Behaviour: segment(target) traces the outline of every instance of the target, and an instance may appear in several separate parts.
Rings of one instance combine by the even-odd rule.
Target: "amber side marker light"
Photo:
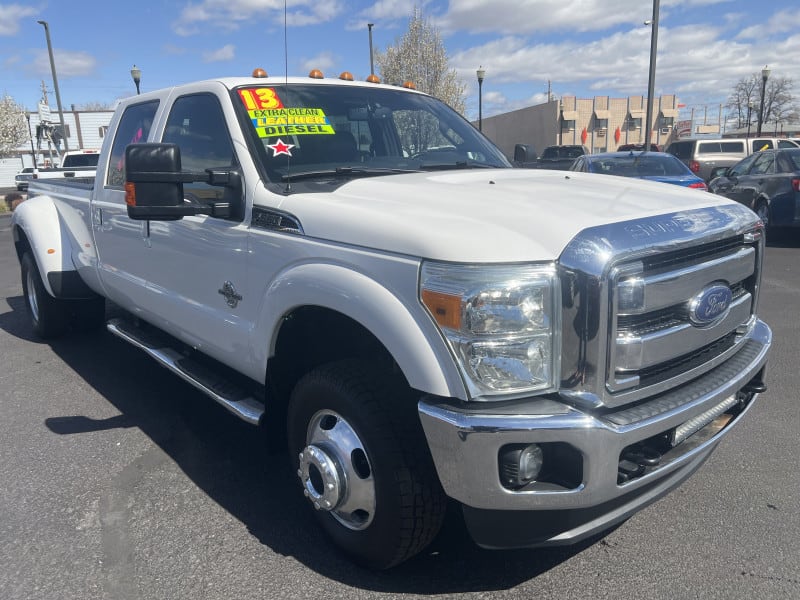
[[[461,328],[461,297],[429,290],[422,290],[422,301],[437,323],[442,327],[457,330]]]
[[[125,199],[126,205],[131,206],[136,206],[136,201],[135,184],[131,182],[126,182],[124,187],[125,191]]]

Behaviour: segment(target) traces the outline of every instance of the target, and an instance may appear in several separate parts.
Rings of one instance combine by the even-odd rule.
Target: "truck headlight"
[[[559,347],[556,333],[560,316],[558,299],[558,280],[554,264],[489,266],[444,264],[425,262],[422,267],[420,289],[421,301],[438,325],[451,348],[474,398],[554,390],[558,368]]]

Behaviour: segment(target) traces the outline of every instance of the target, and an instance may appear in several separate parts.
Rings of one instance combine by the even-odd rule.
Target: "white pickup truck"
[[[95,176],[99,155],[99,151],[95,149],[84,149],[65,152],[61,159],[61,166],[54,168],[34,169],[31,180],[68,179],[84,181]]]
[[[286,440],[299,487],[324,530],[353,559],[374,568],[390,568],[424,549],[440,528],[446,508],[460,510],[473,540],[487,548],[512,548],[577,542],[621,522],[689,478],[765,390],[764,376],[772,333],[757,316],[765,238],[762,223],[750,209],[711,194],[613,176],[516,169],[462,117],[434,98],[405,87],[355,82],[344,73],[340,78],[227,78],[189,84],[124,99],[114,115],[92,186],[31,182],[29,198],[13,214],[12,227],[31,324],[42,339],[105,322],[105,299],[123,310],[105,326],[239,416]]]

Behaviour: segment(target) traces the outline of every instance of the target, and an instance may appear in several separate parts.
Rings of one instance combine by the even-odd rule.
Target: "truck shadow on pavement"
[[[382,592],[423,594],[427,595],[508,589],[542,574],[592,545],[598,538],[566,548],[510,551],[486,551],[475,546],[466,532],[456,506],[452,506],[440,535],[425,552],[393,570],[375,573],[353,565],[329,542],[317,524],[289,467],[285,452],[268,453],[265,431],[237,420],[221,407],[129,345],[103,330],[89,333],[79,333],[48,343],[53,352],[81,378],[119,411],[120,415],[104,419],[92,419],[83,415],[60,415],[57,402],[53,404],[52,415],[43,423],[54,435],[73,436],[114,428],[139,428],[207,495],[246,526],[252,535],[276,554],[290,556],[321,575],[353,587]],[[0,316],[0,328],[21,339],[39,344],[29,327],[22,297],[7,298],[12,311]]]

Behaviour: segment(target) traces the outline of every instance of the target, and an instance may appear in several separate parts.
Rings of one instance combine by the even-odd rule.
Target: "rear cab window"
[[[129,105],[122,115],[118,124],[110,155],[106,179],[106,186],[121,188],[125,182],[125,174],[124,161],[125,149],[129,144],[146,142],[159,104],[159,100]]]

